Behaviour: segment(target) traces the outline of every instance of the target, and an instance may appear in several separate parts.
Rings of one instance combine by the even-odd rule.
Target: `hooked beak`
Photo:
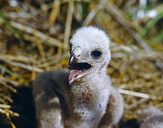
[[[77,63],[77,58],[76,58],[74,53],[72,53],[69,59],[68,67],[70,70],[72,66],[76,63]]]
[[[80,78],[86,74],[87,74],[88,69],[89,69],[93,66],[87,62],[85,62],[82,60],[81,59],[81,48],[80,50],[78,46],[77,48],[74,49],[71,54],[69,61],[68,67],[70,71],[69,74],[69,84],[73,83],[74,81]]]
[[[80,59],[81,53],[82,55],[81,48],[79,47],[80,46],[76,47],[72,50],[71,55],[69,61],[68,68],[70,69],[76,62],[77,64]]]

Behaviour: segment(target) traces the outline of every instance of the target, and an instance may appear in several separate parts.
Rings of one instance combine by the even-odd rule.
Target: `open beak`
[[[73,83],[74,81],[80,78],[86,74],[87,74],[88,69],[89,69],[93,66],[87,62],[81,61],[81,60],[80,56],[82,56],[76,53],[80,53],[75,49],[71,54],[68,65],[69,71],[70,69],[69,76],[69,84]]]
[[[77,58],[76,58],[74,53],[73,52],[69,59],[68,67],[70,70],[72,66],[76,63],[77,63],[76,60],[77,62]]]

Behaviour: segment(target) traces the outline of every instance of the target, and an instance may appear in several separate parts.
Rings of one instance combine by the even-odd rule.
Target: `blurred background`
[[[140,109],[152,106],[163,109],[163,26],[163,0],[0,0],[0,128],[35,128],[36,124],[35,113],[32,95],[32,83],[38,73],[45,71],[50,71],[63,68],[67,68],[67,63],[69,55],[69,40],[76,29],[85,26],[93,25],[105,30],[110,37],[112,42],[111,45],[112,59],[108,67],[108,73],[113,81],[113,85],[117,87],[123,95],[125,100],[125,114],[118,128],[138,128],[136,123],[137,117],[137,113]]]

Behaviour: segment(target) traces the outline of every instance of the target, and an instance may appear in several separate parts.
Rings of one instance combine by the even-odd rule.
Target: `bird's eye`
[[[97,50],[93,50],[91,53],[91,55],[94,59],[98,59],[100,56],[101,58],[102,52],[96,49]]]

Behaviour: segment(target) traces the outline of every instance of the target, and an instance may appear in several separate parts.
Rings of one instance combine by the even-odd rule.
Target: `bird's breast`
[[[74,86],[71,91],[73,96],[72,95],[73,104],[73,108],[75,113],[82,118],[88,120],[92,121],[99,122],[103,115],[104,115],[106,108],[109,95],[109,93],[108,89],[103,88],[99,89],[100,88],[95,88],[95,86],[91,85],[86,85],[82,86]]]

